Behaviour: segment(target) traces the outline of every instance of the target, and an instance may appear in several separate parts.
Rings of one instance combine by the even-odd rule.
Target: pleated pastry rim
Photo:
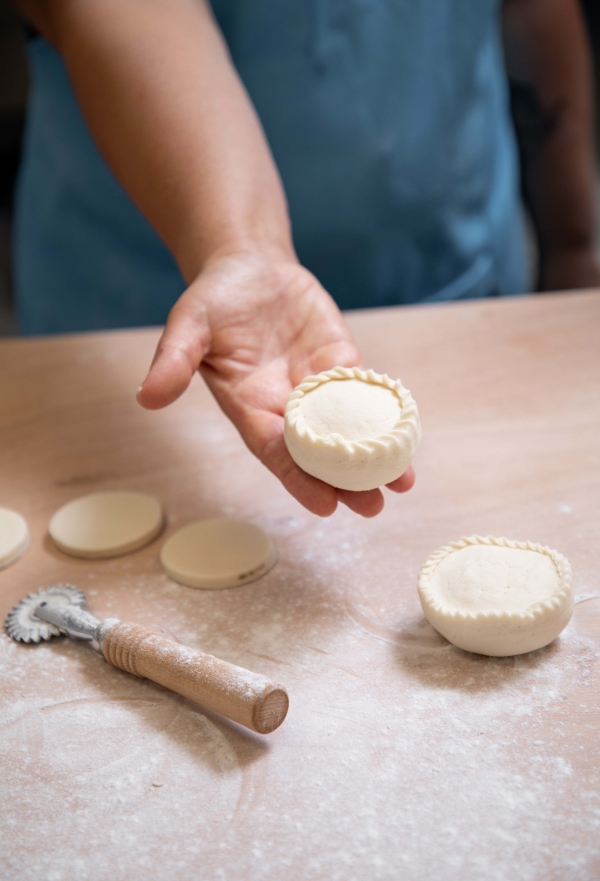
[[[543,545],[490,536],[485,537],[474,535],[448,544],[440,548],[427,558],[418,577],[418,591],[423,605],[449,619],[475,620],[494,619],[514,622],[518,620],[531,622],[551,614],[555,615],[560,610],[566,610],[573,602],[571,565],[565,557],[555,550]],[[442,603],[431,586],[431,579],[436,569],[446,557],[474,545],[500,547],[530,551],[546,555],[550,558],[556,570],[558,578],[558,587],[550,596],[521,611],[495,610],[483,610],[479,611],[452,609]]]

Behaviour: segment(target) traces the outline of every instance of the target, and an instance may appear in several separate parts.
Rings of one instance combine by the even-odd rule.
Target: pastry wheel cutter
[[[40,589],[20,601],[8,614],[5,625],[8,635],[19,642],[36,643],[62,635],[87,641],[112,665],[141,678],[147,678],[224,716],[261,734],[270,733],[280,726],[287,713],[289,701],[286,689],[260,675],[177,643],[138,625],[125,623],[113,618],[99,621],[85,610],[86,601],[83,592],[73,585],[59,584]]]

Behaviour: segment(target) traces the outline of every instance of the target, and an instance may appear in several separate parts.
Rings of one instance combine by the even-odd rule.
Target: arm
[[[339,499],[366,517],[378,513],[384,504],[381,492],[353,493],[338,491],[301,471],[291,460],[283,439],[283,412],[289,391],[306,375],[338,365],[352,366],[361,359],[338,308],[310,273],[299,265],[293,249],[284,193],[259,122],[232,64],[205,0],[21,0],[21,10],[58,48],[66,62],[78,99],[99,147],[120,180],[170,248],[190,286],[172,309],[149,373],[137,397],[142,406],[153,409],[172,403],[185,389],[199,368],[225,413],[235,422],[248,446],[300,502],[317,514],[332,514]],[[391,487],[399,491],[410,488],[414,479],[411,471]]]
[[[290,258],[293,254],[284,194],[256,115],[231,64],[219,32],[205,3],[193,0],[20,0],[20,9],[62,53],[84,115],[106,160],[172,251],[189,283],[198,275],[208,258],[221,250],[263,246]]]
[[[577,0],[504,0],[505,43],[509,78],[520,85],[536,118],[533,122],[534,138],[522,154],[524,190],[538,235],[540,254],[540,289],[545,290],[600,286],[600,270],[595,252],[596,214],[595,208],[596,178],[594,155],[591,59],[581,12]]]

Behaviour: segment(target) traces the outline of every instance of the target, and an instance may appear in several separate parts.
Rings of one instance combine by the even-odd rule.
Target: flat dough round
[[[56,545],[64,552],[72,556],[90,559],[99,559],[119,556],[137,550],[152,541],[162,530],[164,523],[163,511],[157,499],[137,492],[121,491],[100,491],[72,500],[60,508],[52,517],[49,526],[49,532]]]
[[[431,625],[457,647],[480,654],[495,656],[516,655],[542,648],[557,637],[570,620],[574,605],[570,565],[564,556],[544,546],[501,538],[472,536],[442,547],[427,559],[419,575],[418,590],[424,613]]]
[[[176,581],[187,586],[205,589],[218,589],[239,586],[256,580],[272,568],[277,558],[276,550],[270,538],[260,527],[248,522],[231,519],[211,519],[192,523],[175,532],[163,545],[160,555],[162,565],[166,573]]]
[[[8,508],[0,507],[0,568],[4,568],[19,559],[29,546],[30,536],[26,520],[17,512]]]
[[[284,436],[289,452],[296,464],[306,472],[337,488],[356,491],[370,490],[392,482],[401,476],[412,462],[421,436],[421,430],[417,407],[410,393],[400,382],[370,370],[339,367],[304,379],[292,392],[286,406]]]

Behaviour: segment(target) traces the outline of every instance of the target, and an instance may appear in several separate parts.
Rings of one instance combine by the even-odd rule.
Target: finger
[[[166,406],[176,400],[186,389],[210,347],[210,330],[205,306],[197,291],[192,287],[180,298],[171,311],[148,374],[137,394],[137,400],[145,409],[158,409]]]
[[[262,382],[258,388],[242,382],[235,387],[232,394],[230,382],[209,369],[203,367],[201,372],[220,406],[236,427],[250,451],[277,477],[292,496],[311,512],[322,517],[330,516],[337,508],[338,499],[334,488],[301,470],[291,458],[283,437],[284,419],[281,412],[290,390],[287,376],[281,384],[273,379]],[[259,405],[249,406],[246,402],[248,398],[254,401],[259,400]]]
[[[288,451],[282,434],[271,438],[263,447],[259,457],[263,463],[281,482],[288,492],[307,509],[318,516],[325,517],[331,516],[337,508],[337,494],[334,488],[301,470],[292,459]]]
[[[338,500],[355,512],[367,518],[373,517],[380,513],[384,506],[384,497],[379,489],[363,492],[355,492],[337,489],[305,472],[296,465],[289,453],[283,435],[283,417],[268,411],[255,410],[238,413],[229,413],[249,448],[280,480],[287,490],[307,509],[320,516],[330,516],[336,509]]]
[[[416,479],[414,468],[410,465],[406,472],[398,479],[387,485],[387,488],[398,493],[403,493],[409,491],[414,486]]]
[[[337,494],[340,501],[356,513],[366,518],[370,518],[378,515],[382,510],[385,504],[383,495],[379,489],[357,492],[338,489]]]

